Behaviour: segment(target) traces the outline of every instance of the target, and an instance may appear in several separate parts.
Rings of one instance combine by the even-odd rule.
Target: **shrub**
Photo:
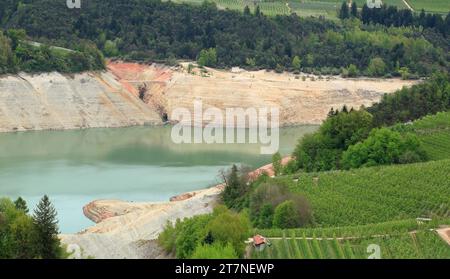
[[[234,253],[230,253],[229,249],[225,252],[224,257],[228,257],[233,256],[242,257],[244,252],[245,246],[244,242],[248,237],[250,233],[250,223],[247,215],[243,213],[239,214],[231,211],[222,205],[215,208],[213,213],[187,218],[182,221],[177,220],[175,224],[168,223],[163,231],[158,238],[158,242],[167,252],[175,254],[177,258],[190,258],[196,256],[202,255],[208,251],[216,256],[217,249],[218,245],[225,247],[231,245]],[[209,245],[217,246],[214,248],[208,248]]]
[[[350,64],[348,68],[348,77],[354,77],[358,76],[359,73],[358,70],[357,66],[353,64]]]
[[[276,207],[273,219],[273,223],[274,227],[285,229],[286,228],[295,228],[303,226],[311,222],[312,220],[310,207],[308,202],[303,197],[299,196],[294,196],[294,199],[288,200],[280,204]]]
[[[386,72],[386,65],[382,58],[377,57],[372,59],[371,59],[369,64],[367,68],[367,72],[369,76],[383,76]]]
[[[212,67],[216,66],[217,62],[217,53],[215,48],[208,48],[210,49],[205,49],[201,50],[201,51],[198,58],[198,62],[199,66],[203,67],[205,66]]]
[[[369,166],[404,163],[410,163],[422,161],[426,159],[426,154],[421,147],[421,143],[415,135],[408,133],[404,135],[386,128],[382,128],[378,129],[374,129],[366,140],[349,147],[347,151],[344,152],[342,161],[345,168],[357,168],[363,166]]]
[[[261,228],[269,228],[275,225],[274,220],[274,214],[278,206],[284,202],[289,200],[293,202],[296,213],[297,226],[308,224],[312,221],[312,213],[308,201],[303,197],[297,194],[291,193],[287,186],[283,184],[272,184],[264,183],[256,188],[254,192],[251,194],[250,201],[250,217],[256,227]]]
[[[302,168],[308,171],[318,171],[335,169],[339,169],[342,152],[346,150],[349,146],[367,138],[372,127],[372,115],[364,110],[354,111],[348,112],[345,106],[341,112],[330,112],[329,116],[320,127],[318,131],[313,134],[307,135],[302,138],[297,145],[293,155],[297,158],[297,168]]]

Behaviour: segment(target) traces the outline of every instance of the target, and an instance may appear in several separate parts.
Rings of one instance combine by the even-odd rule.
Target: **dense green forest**
[[[366,3],[362,7],[361,11],[358,10],[357,2],[353,2],[349,8],[347,1],[344,1],[341,6],[339,13],[339,19],[359,18],[364,24],[381,24],[387,26],[393,26],[397,27],[404,26],[414,26],[434,29],[442,34],[447,38],[450,34],[450,11],[445,18],[440,14],[427,13],[422,9],[420,13],[415,13],[408,9],[399,9],[395,6],[382,5],[380,8],[369,8]]]
[[[79,44],[76,50],[53,47],[43,44],[39,44],[27,41],[26,34],[24,30],[9,29],[6,33],[0,30],[0,74],[9,73],[14,73],[19,71],[32,72],[43,72],[56,71],[64,73],[71,72],[71,73],[84,71],[105,69],[103,54],[98,50],[94,44],[90,43]]]
[[[216,59],[209,60],[208,66],[219,67],[240,66],[253,69],[260,68],[312,72],[319,74],[370,75],[368,76],[401,75],[406,78],[428,75],[435,71],[448,70],[449,56],[445,46],[446,36],[436,28],[427,28],[412,26],[391,27],[379,25],[365,25],[360,20],[331,21],[320,18],[301,18],[295,15],[271,17],[267,17],[257,11],[254,13],[218,10],[215,5],[205,3],[199,7],[155,0],[109,1],[93,0],[83,3],[83,9],[67,9],[65,1],[41,0],[9,0],[1,4],[3,8],[0,17],[1,24],[4,29],[23,28],[32,40],[68,48],[79,45],[83,40],[92,41],[106,56],[145,61],[172,61],[176,59],[205,60],[200,53],[215,53]]]

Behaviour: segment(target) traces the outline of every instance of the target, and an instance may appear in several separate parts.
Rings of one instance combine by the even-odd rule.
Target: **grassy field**
[[[419,11],[423,9],[428,12],[431,12],[446,13],[450,12],[450,1],[446,0],[406,0],[409,4],[415,11]]]

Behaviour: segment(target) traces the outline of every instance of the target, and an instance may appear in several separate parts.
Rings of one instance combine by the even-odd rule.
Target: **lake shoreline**
[[[72,256],[76,258],[85,258],[89,257],[100,258],[166,258],[172,256],[165,253],[156,243],[157,237],[163,230],[166,222],[174,222],[178,219],[188,218],[198,215],[210,213],[218,202],[225,184],[218,185],[204,189],[184,193],[173,197],[167,202],[128,202],[117,200],[96,200],[84,206],[83,211],[85,216],[97,224],[75,234],[60,234],[61,241],[72,251],[76,251]],[[264,173],[270,176],[274,175],[272,163],[253,170],[249,175],[253,180]],[[283,165],[287,164],[293,157],[287,156],[282,159]],[[141,242],[141,246],[136,245]],[[142,250],[142,246],[147,247]]]

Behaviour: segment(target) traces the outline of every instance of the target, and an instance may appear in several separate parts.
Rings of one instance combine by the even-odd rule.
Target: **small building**
[[[269,241],[264,237],[260,235],[254,235],[252,241],[253,245],[256,251],[260,251],[264,250],[265,247],[270,245]]]

